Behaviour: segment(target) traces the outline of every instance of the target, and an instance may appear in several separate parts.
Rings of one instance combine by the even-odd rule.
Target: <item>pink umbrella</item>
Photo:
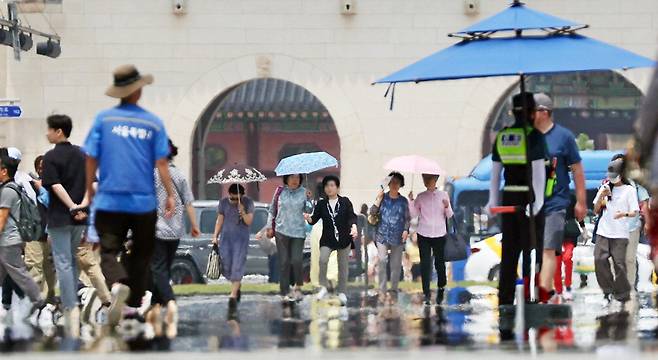
[[[384,168],[388,170],[394,170],[402,172],[417,174],[423,174],[444,175],[445,173],[441,167],[434,161],[418,155],[410,155],[408,156],[402,156],[391,159],[385,164]]]

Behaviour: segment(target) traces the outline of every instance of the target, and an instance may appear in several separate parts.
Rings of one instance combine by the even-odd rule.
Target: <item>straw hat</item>
[[[122,65],[115,70],[113,74],[114,80],[114,84],[107,89],[105,93],[108,96],[115,98],[125,98],[146,85],[149,85],[153,83],[153,76],[149,74],[142,76],[134,65]]]

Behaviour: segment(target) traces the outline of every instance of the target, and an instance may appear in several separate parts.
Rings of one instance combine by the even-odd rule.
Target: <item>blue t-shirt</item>
[[[99,187],[93,204],[97,210],[127,213],[142,213],[154,211],[157,205],[154,178],[154,170],[156,161],[169,155],[168,137],[162,121],[156,116],[136,105],[123,104],[98,114],[85,142],[84,149],[89,156],[97,159],[99,168]]]
[[[556,123],[554,125],[544,136],[547,146],[549,160],[552,164],[554,158],[557,160],[556,174],[556,181],[552,196],[545,200],[544,209],[546,213],[551,213],[564,210],[570,205],[570,185],[569,167],[581,161],[579,150],[572,132]]]

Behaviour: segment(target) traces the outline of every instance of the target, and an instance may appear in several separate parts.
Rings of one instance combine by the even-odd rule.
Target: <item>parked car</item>
[[[448,179],[446,189],[451,197],[452,206],[455,212],[454,220],[457,227],[457,231],[466,239],[470,240],[471,247],[475,252],[482,251],[477,258],[482,258],[484,254],[493,254],[487,243],[479,243],[501,232],[499,221],[501,217],[491,217],[483,210],[488,200],[492,165],[491,154],[479,161],[467,177]],[[606,177],[608,160],[618,152],[603,150],[580,152],[585,171],[587,195],[587,203],[591,204],[602,179]],[[453,280],[472,280],[469,275],[475,273],[479,276],[484,274],[485,278],[497,278],[497,269],[490,268],[488,263],[480,263],[469,261],[459,261],[451,263]],[[455,278],[457,274],[463,274],[463,278]],[[574,181],[569,185],[574,191]]]
[[[651,249],[649,245],[640,243],[637,250],[637,290],[644,292],[651,292],[655,289],[654,267],[650,257]],[[574,272],[580,275],[581,281],[591,282],[595,282],[594,249],[595,245],[590,241],[583,245],[578,245],[574,250],[573,258],[574,266]],[[589,274],[592,274],[592,277],[588,279]]]
[[[496,234],[472,245],[472,253],[467,262],[465,270],[467,279],[475,281],[498,281],[499,277],[501,256],[501,246],[502,234]],[[637,253],[638,271],[638,283],[637,288],[641,291],[652,291],[654,288],[655,280],[653,276],[653,264],[649,258],[650,246],[645,244],[639,244]],[[578,244],[574,250],[573,256],[574,268],[574,275],[578,274],[586,276],[594,273],[594,244],[589,240],[585,244]],[[592,237],[593,224],[587,223],[586,227],[588,234],[588,239]]]
[[[194,238],[189,234],[189,224],[187,224],[187,235],[181,239],[172,268],[172,281],[177,284],[206,283],[205,273],[208,256],[212,248],[211,242],[216,222],[218,202],[217,200],[207,200],[205,201],[197,201],[193,203],[201,233],[200,237]],[[246,275],[269,275],[268,256],[262,251],[258,241],[255,236],[266,224],[268,216],[268,204],[255,203],[254,220],[250,228],[250,242],[247,256]],[[304,271],[307,278],[310,271],[310,250],[306,249],[304,256]]]
[[[490,218],[485,212],[484,208],[488,200],[492,165],[491,155],[488,156],[479,161],[471,172],[469,176],[460,178],[449,179],[446,185],[446,190],[450,194],[452,206],[455,212],[455,219],[457,226],[457,230],[464,238],[469,239],[472,245],[500,232],[499,217]],[[622,151],[596,150],[598,151],[581,151],[580,154],[585,172],[585,181],[587,193],[587,203],[591,205],[602,179],[607,176],[607,165],[612,156]],[[574,191],[574,184],[572,180],[569,187]]]

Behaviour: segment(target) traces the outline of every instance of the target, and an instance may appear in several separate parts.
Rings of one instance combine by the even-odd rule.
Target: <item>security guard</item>
[[[502,196],[502,206],[515,206],[519,211],[502,214],[502,254],[499,285],[499,305],[513,304],[519,254],[524,251],[523,273],[526,284],[530,274],[530,252],[533,247],[531,243],[529,227],[529,211],[532,204],[536,230],[544,230],[540,212],[543,205],[546,179],[546,147],[543,135],[532,126],[535,116],[535,101],[532,93],[524,92],[513,97],[513,113],[516,123],[498,132],[491,156],[493,161],[490,194],[487,209],[499,206],[500,176],[503,169],[505,183]],[[535,249],[541,249],[541,231],[537,231]],[[528,179],[528,164],[532,167],[532,180]]]

